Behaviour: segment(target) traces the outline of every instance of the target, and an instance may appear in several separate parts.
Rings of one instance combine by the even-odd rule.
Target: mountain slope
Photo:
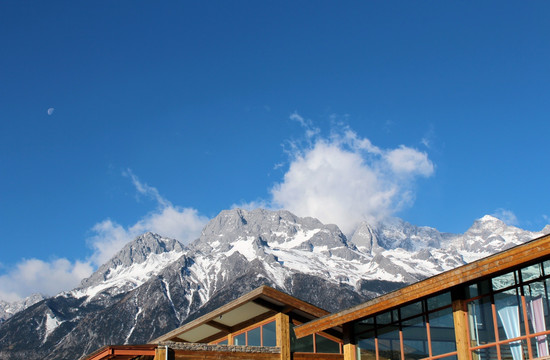
[[[175,240],[148,233],[136,238],[76,289],[42,301],[14,315],[0,326],[0,359],[77,358],[107,344],[143,343],[161,335],[190,320],[216,308],[261,285],[266,284],[328,310],[337,311],[407,284],[463,264],[474,259],[541,235],[508,226],[493,217],[479,219],[464,235],[440,233],[433,228],[413,226],[398,219],[376,225],[362,224],[349,241],[335,225],[325,225],[313,218],[300,218],[287,211],[245,210],[234,209],[222,212],[205,227],[199,239],[186,247]]]

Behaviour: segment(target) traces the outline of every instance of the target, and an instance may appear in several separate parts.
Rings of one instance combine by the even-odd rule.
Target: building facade
[[[550,236],[547,235],[524,244],[433,277],[372,300],[360,305],[299,326],[295,330],[299,337],[340,325],[344,330],[344,354],[346,360],[374,359],[379,360],[435,359],[458,360],[520,360],[549,358],[550,312],[548,289],[550,282]]]

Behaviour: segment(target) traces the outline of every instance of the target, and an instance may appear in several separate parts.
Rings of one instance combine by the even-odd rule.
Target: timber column
[[[343,326],[343,346],[344,360],[356,360],[357,356],[357,347],[353,342],[352,325],[346,322]]]
[[[290,347],[290,334],[289,319],[288,315],[281,313],[276,315],[277,343],[277,345],[280,349],[280,360],[291,360]]]
[[[458,360],[469,360],[469,345],[468,332],[467,314],[466,301],[459,299],[457,300],[453,300],[452,305],[454,326],[455,328],[455,336],[457,351],[457,356]]]

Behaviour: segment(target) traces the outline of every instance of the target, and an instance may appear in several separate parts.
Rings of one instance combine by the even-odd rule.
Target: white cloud
[[[493,216],[499,219],[508,225],[515,226],[519,225],[518,219],[517,218],[515,214],[511,211],[506,209],[500,208],[496,210],[495,211],[492,215]]]
[[[144,216],[133,225],[125,227],[109,219],[96,224],[92,229],[93,235],[87,240],[94,251],[91,260],[96,266],[103,264],[119,251],[126,243],[132,240],[137,236],[150,231],[168,237],[176,239],[184,243],[188,243],[196,239],[209,219],[199,214],[196,209],[176,206],[160,195],[157,189],[141,182],[129,168],[123,174],[129,176],[138,193],[151,197],[157,202],[158,208]]]
[[[47,295],[54,295],[64,290],[76,287],[82,279],[88,276],[92,273],[93,269],[90,263],[77,261],[73,263],[66,259],[62,258],[47,262],[37,259],[25,259],[18,263],[15,268],[4,275],[0,275],[0,299],[7,301],[17,301],[33,293],[41,293]]]
[[[292,147],[290,165],[282,181],[271,188],[271,208],[283,208],[302,216],[313,216],[325,223],[335,223],[346,233],[350,233],[363,220],[376,221],[393,214],[403,208],[411,205],[414,200],[413,183],[419,177],[430,177],[434,172],[434,166],[427,154],[416,149],[401,145],[394,149],[382,149],[376,146],[367,138],[361,138],[351,129],[345,127],[337,129],[327,138],[319,136],[317,132],[306,132],[306,137],[310,138],[306,148],[301,148],[294,143]],[[295,112],[291,117],[307,129],[313,127]]]
[[[434,171],[433,163],[429,160],[426,153],[401,145],[399,148],[387,151],[385,155],[386,160],[391,167],[394,173],[399,174],[406,174],[407,176],[416,175],[426,176],[427,177],[432,175]]]

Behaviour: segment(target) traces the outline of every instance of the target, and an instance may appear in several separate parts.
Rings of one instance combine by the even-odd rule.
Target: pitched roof
[[[245,327],[268,318],[280,312],[291,313],[293,317],[299,319],[302,323],[330,314],[327,311],[267,286],[261,286],[237,299],[170,332],[151,341],[152,344],[168,341],[199,342],[208,342]]]

